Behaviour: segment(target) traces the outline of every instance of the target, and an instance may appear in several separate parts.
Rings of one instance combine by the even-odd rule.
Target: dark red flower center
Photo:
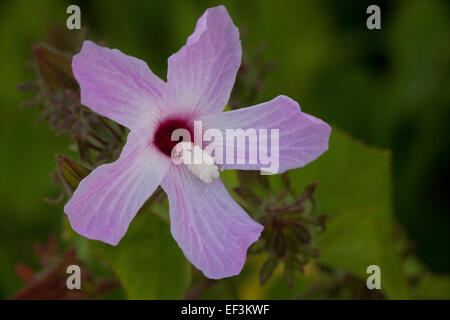
[[[162,152],[171,157],[171,152],[174,146],[180,142],[184,140],[181,136],[178,140],[172,141],[172,134],[175,130],[179,129],[183,129],[187,130],[190,134],[191,139],[193,139],[193,130],[188,120],[180,119],[168,119],[162,122],[161,122],[156,131],[153,139],[154,143],[158,148]]]

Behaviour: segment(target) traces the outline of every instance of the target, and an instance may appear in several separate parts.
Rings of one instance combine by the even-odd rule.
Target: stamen
[[[213,158],[207,152],[191,142],[180,142],[173,148],[172,153],[172,160],[177,164],[183,163],[187,168],[190,172],[203,181],[207,183],[211,183],[215,179],[219,177],[219,168],[215,163]]]

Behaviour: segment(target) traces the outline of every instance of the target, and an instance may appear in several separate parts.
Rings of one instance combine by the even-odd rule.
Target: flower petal
[[[72,66],[73,72],[81,88],[81,103],[89,107],[94,111],[115,121],[131,129],[146,124],[159,114],[166,88],[166,84],[151,72],[147,64],[143,61],[124,54],[118,50],[101,47],[90,41],[85,41],[80,52],[73,57]]]
[[[169,170],[161,185],[168,195],[170,212],[171,230],[173,236],[189,261],[209,278],[218,279],[239,274],[246,260],[246,253],[249,246],[258,239],[263,227],[251,219],[246,213],[230,196],[219,178],[208,184],[202,181],[189,172],[184,166],[173,165]]]
[[[239,36],[239,31],[233,23],[224,6],[207,9],[197,23],[194,33],[188,39],[186,45],[168,59],[168,101],[166,105],[181,113],[200,114],[221,112],[225,107],[229,98],[241,60],[242,51]]]
[[[224,152],[223,161],[223,169],[259,170],[270,167],[269,164],[261,162],[261,153],[272,157],[272,163],[278,162],[278,171],[266,170],[273,173],[281,173],[287,170],[304,166],[317,158],[328,149],[328,143],[331,127],[321,120],[302,112],[297,102],[286,96],[279,96],[272,100],[255,106],[222,113],[218,115],[211,115],[203,118],[203,129],[216,128],[222,131],[223,137]],[[246,139],[245,148],[235,148],[235,144],[226,143],[226,129],[241,129],[246,130],[252,128],[256,130],[258,142],[256,151],[257,157],[249,156],[249,139]],[[279,129],[279,152],[271,155],[271,130],[267,130],[266,138],[259,133],[259,129]],[[240,151],[245,157],[245,164],[238,164],[236,155]],[[227,154],[231,154],[234,163],[226,163]],[[250,159],[254,160],[254,164],[250,163]],[[214,145],[220,145],[212,141]]]
[[[118,160],[113,163],[101,165],[80,182],[70,201],[65,205],[64,210],[68,216],[73,229],[87,238],[98,240],[111,244],[116,245],[125,234],[131,221],[140,208],[161,182],[171,162],[167,157],[158,151],[139,133],[131,132],[128,136],[127,142]]]

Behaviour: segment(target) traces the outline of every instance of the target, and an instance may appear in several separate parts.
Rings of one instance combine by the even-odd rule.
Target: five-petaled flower
[[[148,197],[160,184],[168,196],[172,235],[189,261],[209,278],[217,279],[239,274],[245,262],[248,247],[259,238],[263,227],[252,219],[229,195],[220,178],[207,183],[182,165],[176,165],[171,161],[170,152],[177,142],[170,139],[174,129],[182,128],[192,131],[193,120],[201,120],[204,128],[217,128],[224,131],[229,128],[279,128],[279,172],[304,166],[315,159],[327,150],[331,127],[321,120],[301,112],[298,103],[285,96],[279,96],[272,100],[255,106],[222,113],[228,101],[241,60],[241,46],[238,29],[234,25],[224,6],[207,9],[198,21],[194,32],[187,40],[186,45],[168,59],[167,83],[153,74],[145,62],[117,51],[101,47],[89,41],[85,41],[80,53],[74,56],[72,64],[74,74],[81,88],[81,102],[96,112],[131,129],[126,143],[118,160],[112,163],[101,165],[83,179],[64,209],[74,230],[86,237],[116,245],[125,234],[131,221]],[[259,166],[246,164],[224,164],[222,169],[258,170]]]

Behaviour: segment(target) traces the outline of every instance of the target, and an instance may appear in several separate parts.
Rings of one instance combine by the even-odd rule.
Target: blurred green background
[[[19,261],[38,268],[38,261],[32,250],[37,242],[45,242],[49,235],[61,233],[61,208],[43,201],[45,197],[57,197],[59,189],[49,176],[55,169],[55,154],[62,153],[75,156],[66,149],[70,138],[56,135],[45,123],[36,124],[37,110],[22,109],[18,105],[32,95],[14,90],[17,84],[31,80],[35,77],[27,62],[32,57],[31,46],[37,42],[54,42],[69,35],[77,38],[78,31],[65,31],[67,5],[78,4],[81,8],[82,26],[87,28],[87,38],[96,41],[105,41],[108,47],[117,48],[128,54],[147,61],[154,73],[165,79],[167,57],[179,49],[193,30],[196,21],[206,8],[221,4],[226,6],[234,22],[240,28],[244,55],[265,43],[264,58],[277,63],[267,76],[265,85],[258,96],[259,103],[281,94],[288,95],[299,102],[303,111],[314,115],[371,145],[392,149],[393,206],[396,219],[405,230],[421,262],[434,273],[447,275],[450,271],[449,243],[450,173],[450,29],[449,2],[436,0],[372,1],[323,0],[261,1],[60,1],[0,1],[0,60],[1,67],[0,88],[0,165],[2,169],[0,184],[0,299],[10,298],[23,286],[14,269]],[[382,14],[382,30],[366,29],[366,7],[371,4],[379,4]]]

